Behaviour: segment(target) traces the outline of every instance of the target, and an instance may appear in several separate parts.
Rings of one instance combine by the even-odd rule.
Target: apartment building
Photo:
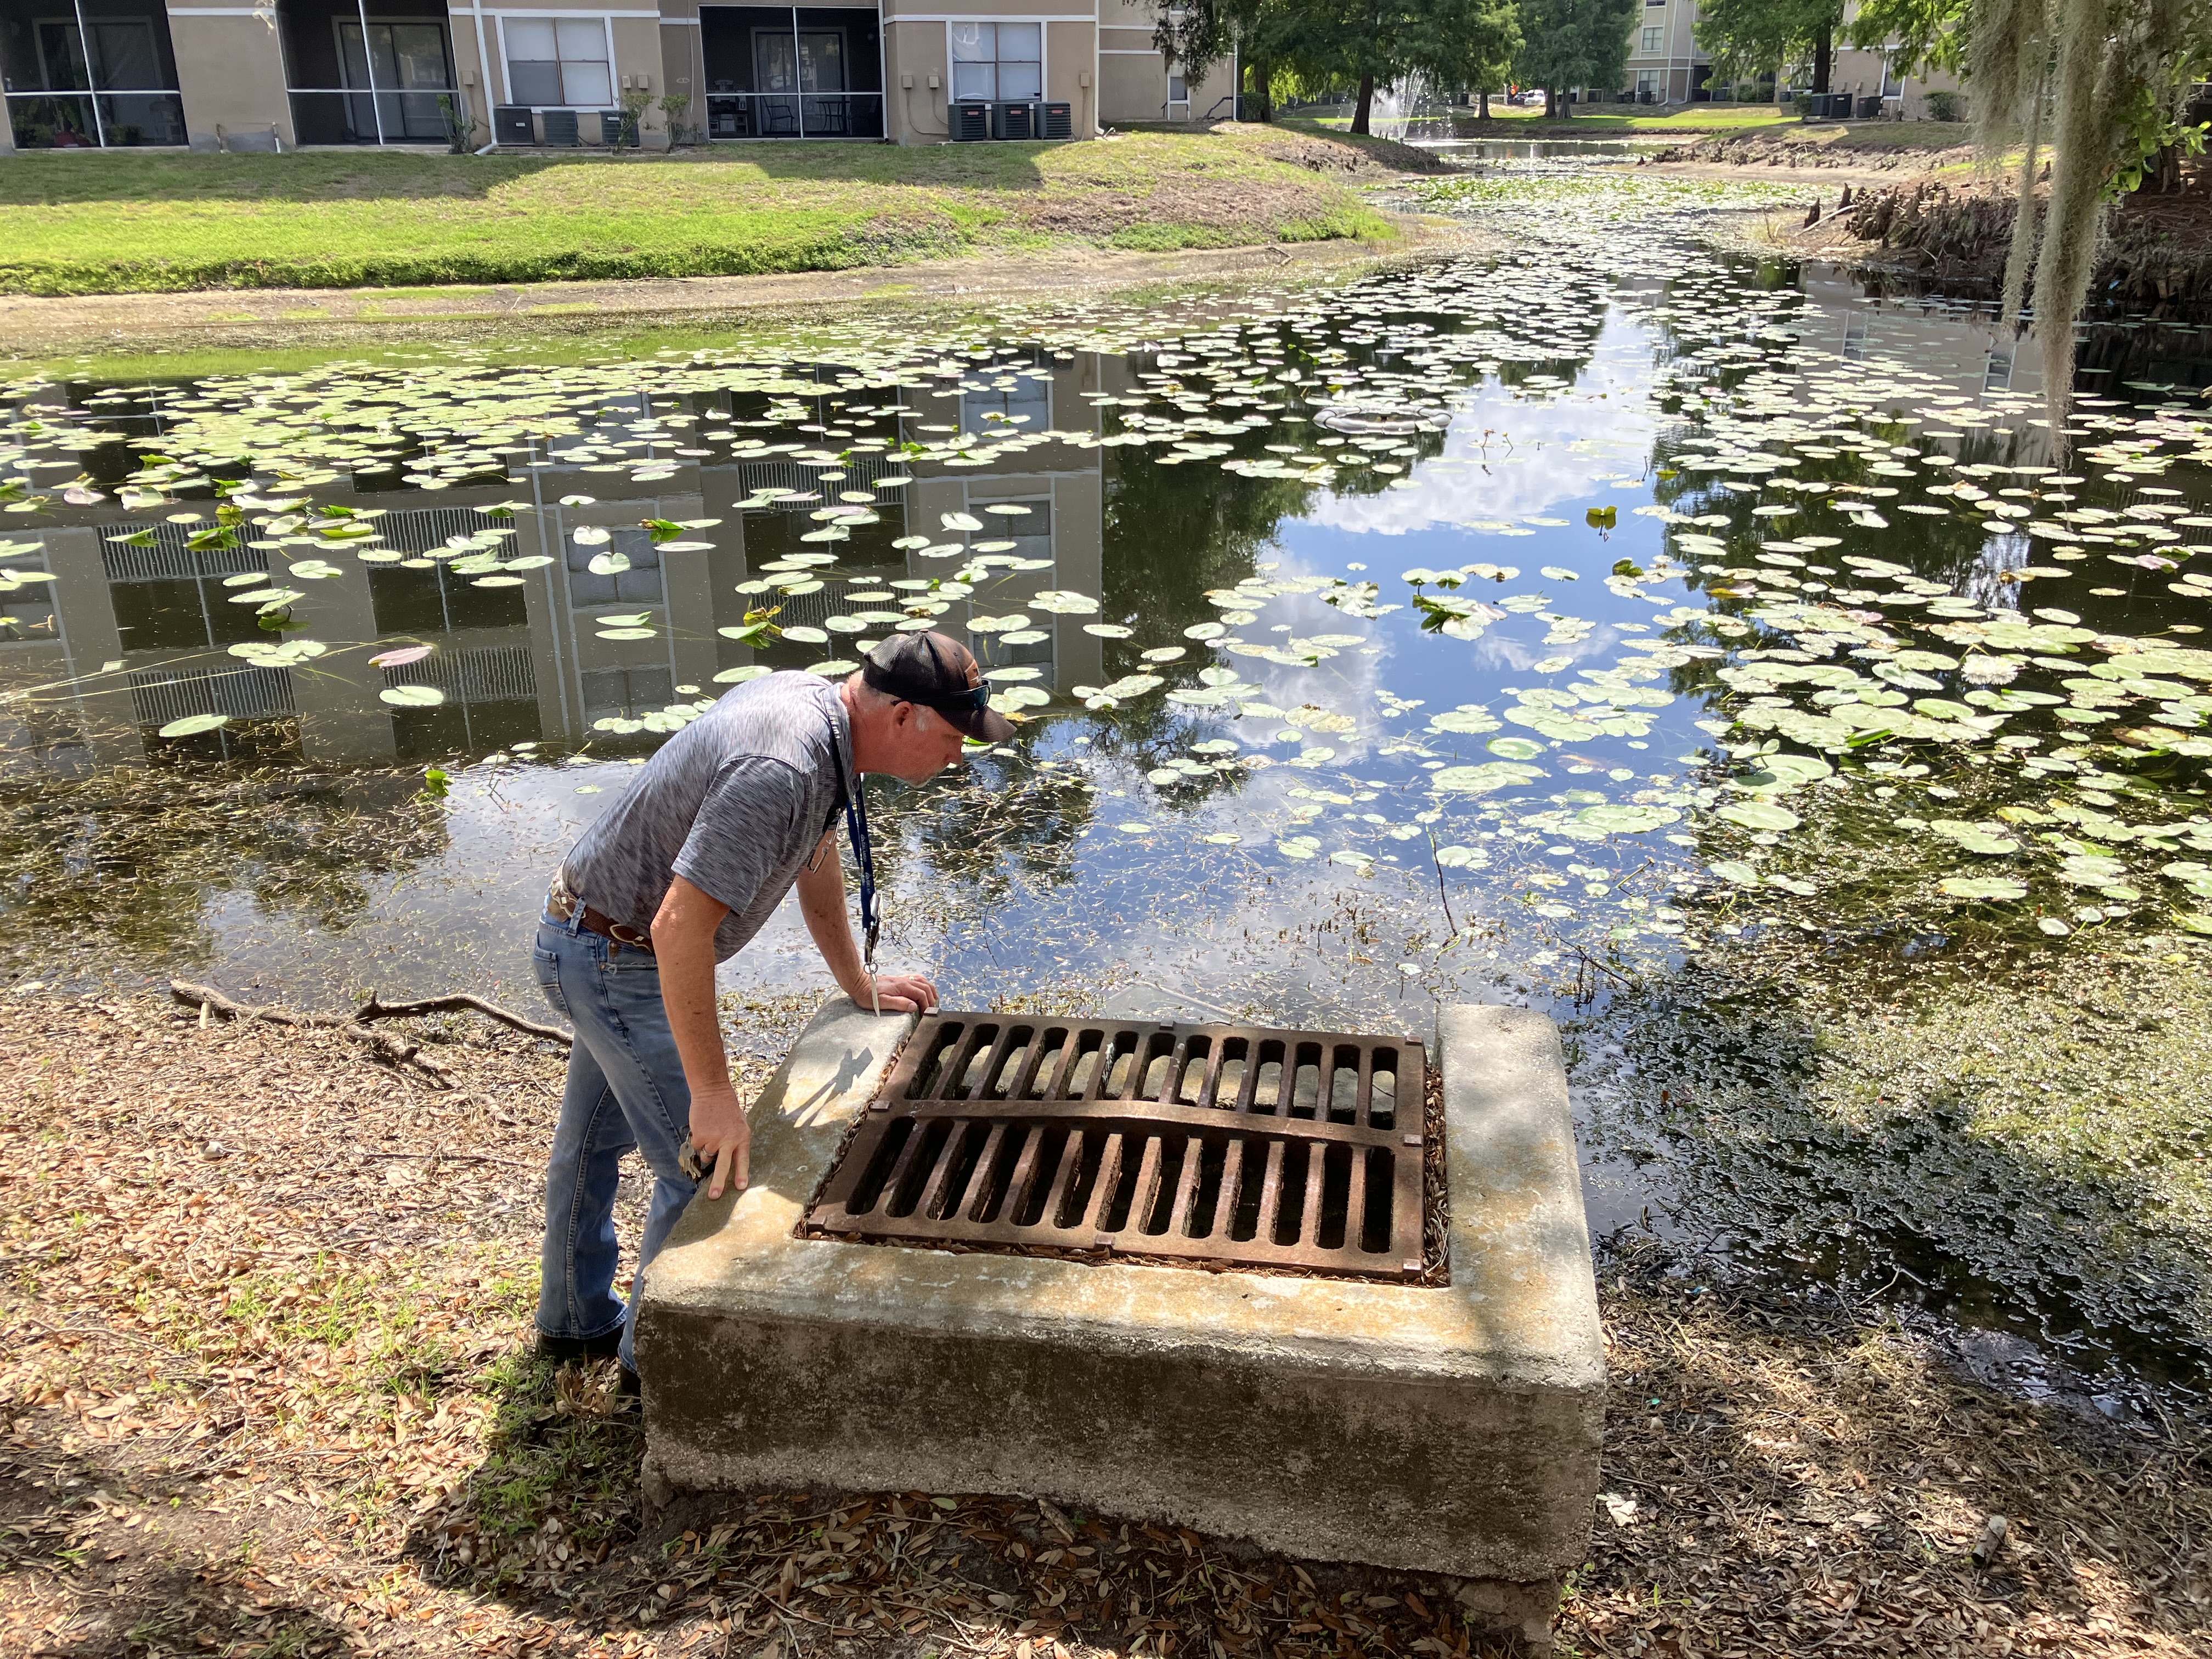
[[[1632,22],[1629,55],[1623,91],[1633,91],[1638,101],[1674,105],[1690,103],[1693,91],[1704,88],[1711,72],[1711,58],[1699,47],[1693,33],[1697,14],[1696,0],[1644,0],[1638,17]],[[1591,89],[1601,96],[1608,89]]]
[[[1695,40],[1696,0],[1644,0],[1639,18],[1632,24],[1624,91],[1634,93],[1638,101],[1669,105],[1686,104],[1711,82],[1711,59]],[[1830,62],[1829,89],[1854,96],[1854,112],[1869,106],[1859,100],[1879,100],[1878,113],[1910,119],[1926,118],[1932,113],[1927,100],[1929,92],[1957,92],[1959,82],[1948,74],[1906,75],[1900,73],[1901,52],[1895,42],[1857,47],[1844,39],[1844,29],[1857,16],[1861,0],[1847,0]],[[1809,64],[1788,65],[1781,83],[1803,91],[1809,84]],[[1593,88],[1584,95],[1605,100],[1608,89]]]
[[[1151,10],[1141,0],[864,0],[804,5],[548,0],[534,5],[466,0],[0,0],[0,85],[8,107],[0,149],[146,147],[246,151],[366,145],[429,147],[595,143],[629,125],[637,143],[845,139],[934,143],[955,136],[957,106],[987,106],[988,137],[1095,137],[1103,125],[1222,118],[1233,109],[1234,63],[1191,86],[1152,49]]]
[[[1859,48],[1840,40],[1831,64],[1830,84],[1832,92],[1851,94],[1856,100],[1876,97],[1882,100],[1882,113],[1906,119],[1929,119],[1936,113],[1928,101],[1931,92],[1958,95],[1961,86],[1957,77],[1947,71],[1933,70],[1915,74],[1902,73],[1904,55],[1895,41]],[[1855,21],[1861,9],[1860,0],[1845,0],[1844,24]]]

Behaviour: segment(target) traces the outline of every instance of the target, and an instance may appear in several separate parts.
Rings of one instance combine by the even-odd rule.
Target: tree
[[[1890,48],[1894,71],[1903,76],[1926,70],[1958,72],[1963,66],[1967,0],[1865,0],[1844,31],[1853,46],[1861,48]]]
[[[1631,32],[1641,13],[1640,0],[1522,0],[1518,9],[1522,43],[1514,60],[1514,74],[1523,84],[1543,88],[1547,93],[1547,113],[1557,118],[1568,114],[1565,92],[1571,88],[1618,89],[1626,73]]]
[[[1515,0],[1181,0],[1155,10],[1155,45],[1194,82],[1240,46],[1264,96],[1273,68],[1286,65],[1310,80],[1354,83],[1359,89],[1350,131],[1369,134],[1374,92],[1419,70],[1440,82],[1495,85],[1518,45]]]
[[[1431,0],[1410,32],[1408,52],[1412,67],[1425,73],[1434,85],[1474,88],[1482,98],[1482,118],[1488,118],[1487,95],[1503,86],[1523,44],[1517,0]]]
[[[1376,88],[1396,81],[1413,67],[1413,39],[1426,9],[1422,0],[1291,0],[1292,57],[1304,67],[1358,85],[1358,94],[1349,131],[1357,135],[1368,135]]]
[[[1834,37],[1842,20],[1843,0],[1705,0],[1693,27],[1698,41],[1713,57],[1717,76],[1775,70],[1778,78],[1796,63],[1809,56],[1813,78],[1811,90],[1818,94],[1828,92]]]
[[[1190,0],[1181,4],[1173,0],[1161,0],[1154,8],[1153,44],[1170,66],[1181,65],[1187,82],[1194,84],[1236,50],[1238,36],[1253,31],[1262,7],[1262,0]]]

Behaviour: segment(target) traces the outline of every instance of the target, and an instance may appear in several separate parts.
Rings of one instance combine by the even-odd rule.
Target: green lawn
[[[0,167],[0,291],[49,295],[269,287],[395,287],[843,269],[1000,248],[1085,245],[1151,251],[1392,234],[1348,181],[1383,170],[1328,136],[1245,127],[1211,133],[1138,132],[1097,143],[899,146],[831,144],[718,149],[665,157],[429,156],[356,151],[267,156],[28,153]]]

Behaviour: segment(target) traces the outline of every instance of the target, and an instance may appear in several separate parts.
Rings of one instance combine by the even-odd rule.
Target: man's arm
[[[702,1161],[714,1159],[708,1196],[719,1199],[727,1183],[741,1192],[749,1183],[749,1127],[729,1074],[716,1009],[714,936],[729,908],[679,875],[674,878],[650,927],[663,1000],[690,1095],[690,1133],[694,1150]]]
[[[937,991],[930,981],[920,975],[879,975],[871,982],[852,933],[846,900],[843,870],[833,830],[826,834],[796,881],[802,915],[811,934],[838,985],[858,1006],[881,1012],[926,1012],[938,1005]]]

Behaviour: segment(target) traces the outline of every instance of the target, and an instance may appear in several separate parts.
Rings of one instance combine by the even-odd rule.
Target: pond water
[[[1640,155],[1668,148],[1664,141],[1634,143],[1626,140],[1496,139],[1457,136],[1463,130],[1443,124],[1429,129],[1418,128],[1404,135],[1403,141],[1449,159],[1454,165],[1475,173],[1570,173],[1589,167],[1632,166]]]
[[[1836,270],[1767,266],[1706,240],[1715,186],[1633,179],[1547,201],[1473,178],[1421,187],[1433,210],[1510,215],[1510,252],[1299,288],[1006,313],[928,332],[858,322],[773,346],[738,334],[580,362],[514,343],[177,380],[56,377],[14,385],[0,476],[0,932],[19,988],[190,971],[257,1001],[474,990],[527,1006],[526,941],[560,855],[659,741],[732,684],[778,669],[836,675],[891,629],[937,626],[972,643],[1021,732],[927,789],[874,787],[889,961],[927,967],[954,1007],[1014,998],[1427,1033],[1437,1000],[1522,1000],[1562,1019],[1574,1068],[1594,1229],[1605,1244],[1838,1287],[1934,1328],[1972,1327],[2015,1386],[2094,1391],[2117,1413],[2149,1386],[2197,1387],[2211,1289],[2201,993],[2212,913],[2212,653],[2203,331],[2151,321],[2094,331],[2064,453],[2043,423],[2034,351],[1966,307],[1875,301]],[[787,992],[827,985],[791,908],[725,972],[732,988]]]

